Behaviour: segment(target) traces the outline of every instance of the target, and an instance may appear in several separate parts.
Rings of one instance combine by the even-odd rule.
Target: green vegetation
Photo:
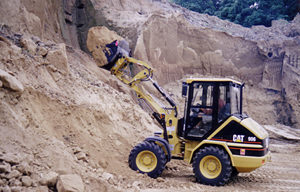
[[[190,10],[195,11],[200,13],[204,13],[217,16],[222,19],[225,19],[238,24],[242,25],[246,27],[250,27],[253,25],[264,25],[268,27],[271,26],[271,21],[279,19],[292,20],[300,10],[300,4],[299,0],[171,0],[175,3]]]

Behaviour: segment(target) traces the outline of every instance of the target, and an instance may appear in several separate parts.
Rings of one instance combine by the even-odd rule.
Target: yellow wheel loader
[[[151,109],[151,113],[162,127],[162,132],[157,132],[152,136],[147,138],[132,149],[128,160],[130,168],[153,178],[159,177],[162,173],[167,163],[173,159],[181,159],[192,164],[194,172],[197,182],[209,185],[220,186],[226,184],[229,180],[240,172],[250,172],[260,167],[270,160],[269,141],[268,134],[263,127],[248,116],[242,112],[243,89],[244,84],[234,80],[226,78],[194,78],[186,79],[182,85],[182,95],[185,99],[185,104],[184,113],[181,118],[178,117],[176,104],[164,90],[152,79],[153,73],[153,69],[146,63],[130,57],[130,51],[127,46],[122,47],[123,42],[118,43],[115,41],[105,47],[104,52],[108,61],[106,68],[121,81],[131,87],[135,92],[139,101],[143,101],[146,106]],[[162,104],[151,94],[144,90],[140,85],[143,81],[149,81],[167,102],[168,106]]]

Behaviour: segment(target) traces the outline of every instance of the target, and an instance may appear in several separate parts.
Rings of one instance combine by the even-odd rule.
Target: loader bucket
[[[111,70],[115,63],[120,57],[124,56],[129,57],[131,56],[131,52],[129,47],[129,43],[127,41],[123,40],[119,41],[116,40],[111,43],[107,44],[106,45],[105,49],[103,51],[106,57],[107,61],[107,63],[101,67],[107,70]]]

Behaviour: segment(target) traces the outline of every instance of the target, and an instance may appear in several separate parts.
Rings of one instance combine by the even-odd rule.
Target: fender
[[[192,163],[193,157],[195,155],[196,151],[202,147],[200,146],[206,145],[210,145],[221,146],[225,149],[228,154],[230,158],[231,162],[233,162],[233,158],[232,154],[227,145],[225,142],[222,142],[210,140],[204,140],[198,144],[192,151],[190,156],[189,157],[187,162],[190,163]]]
[[[165,151],[168,153],[167,156],[167,161],[168,163],[171,159],[171,152],[168,142],[164,139],[160,137],[152,136],[151,137],[147,137],[144,141],[153,142],[157,142],[161,144],[163,146],[164,146]]]

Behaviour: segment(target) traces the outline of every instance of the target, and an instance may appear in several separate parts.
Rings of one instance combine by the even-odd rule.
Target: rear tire
[[[167,162],[165,154],[162,148],[158,145],[152,142],[150,142],[144,141],[136,146],[132,149],[129,156],[129,160],[128,160],[130,168],[141,173],[145,173],[149,176],[153,178],[156,178],[161,175],[165,167],[166,162]]]
[[[229,156],[228,155],[224,150],[217,147],[211,146],[203,148],[198,152],[194,158],[193,165],[193,169],[197,182],[204,184],[215,186],[222,186],[226,184],[229,180],[231,176],[232,172],[232,168]]]

